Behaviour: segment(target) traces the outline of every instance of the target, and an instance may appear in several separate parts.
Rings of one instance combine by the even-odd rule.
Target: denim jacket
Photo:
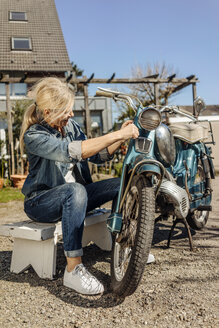
[[[85,184],[91,183],[92,181],[89,170],[87,160],[82,160],[81,153],[81,142],[87,138],[78,125],[73,119],[69,119],[68,123],[64,129],[64,136],[57,130],[46,123],[32,125],[24,134],[24,141],[29,163],[29,173],[22,188],[22,192],[26,197],[25,199],[31,198],[40,192],[51,189],[66,182],[64,177],[69,170],[70,164],[72,163],[77,165],[77,172],[79,173],[76,177],[76,181]],[[97,154],[87,159],[93,163],[100,164],[108,160],[112,160],[113,156],[110,156],[106,148]]]

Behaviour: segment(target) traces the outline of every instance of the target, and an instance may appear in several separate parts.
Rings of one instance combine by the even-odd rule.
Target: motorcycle
[[[120,187],[116,206],[108,218],[107,225],[113,236],[113,242],[111,266],[111,276],[113,292],[122,298],[134,293],[141,280],[151,247],[155,223],[159,217],[166,219],[170,217],[187,220],[191,228],[198,230],[203,228],[207,222],[211,208],[212,191],[211,181],[215,176],[211,153],[211,147],[207,144],[214,144],[211,122],[207,121],[208,128],[199,121],[198,116],[205,106],[204,101],[198,97],[194,102],[194,114],[183,111],[177,106],[151,106],[144,108],[139,100],[135,96],[138,106],[133,100],[133,96],[108,89],[99,88],[95,95],[113,98],[116,101],[125,101],[135,111],[134,124],[139,128],[139,138],[130,140],[127,152],[123,164]],[[183,115],[189,122],[183,123],[171,123],[170,115]],[[207,142],[210,133],[211,141]]]

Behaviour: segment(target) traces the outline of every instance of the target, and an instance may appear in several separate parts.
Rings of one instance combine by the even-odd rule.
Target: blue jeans
[[[94,209],[111,200],[115,201],[118,194],[121,179],[117,178],[99,181],[84,186],[78,183],[67,183],[48,190],[40,192],[36,195],[24,201],[24,210],[28,217],[35,221],[39,222],[50,223],[62,220],[63,241],[65,254],[68,257],[77,257],[83,255],[82,244],[82,237],[85,217],[86,213]]]

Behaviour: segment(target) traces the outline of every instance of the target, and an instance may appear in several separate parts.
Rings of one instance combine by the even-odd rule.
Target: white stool
[[[19,273],[27,269],[31,265],[38,275],[39,277],[43,278],[52,279],[56,272],[56,263],[57,245],[58,237],[62,235],[62,231],[61,222],[55,223],[40,223],[29,220],[28,221],[18,222],[10,224],[5,224],[0,226],[0,235],[5,236],[10,236],[14,238],[14,243],[11,262],[10,271],[14,273]],[[98,209],[89,214],[85,219],[85,223],[82,244],[83,247],[87,245],[92,241],[103,250],[111,250],[112,246],[112,241],[111,234],[107,228],[106,221],[111,211],[104,209]]]

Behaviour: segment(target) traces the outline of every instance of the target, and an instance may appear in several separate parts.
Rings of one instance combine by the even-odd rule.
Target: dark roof
[[[54,72],[61,72],[71,70],[71,66],[60,24],[55,5],[54,0],[1,0],[0,7],[0,68],[0,72],[19,71],[31,71],[35,72],[39,71]],[[30,37],[32,44],[32,51],[11,51],[11,37]],[[9,11],[26,12],[27,14],[27,22],[13,21],[9,21]]]
[[[219,115],[219,105],[206,105],[206,109],[205,110],[201,112],[200,116],[206,116],[215,115]],[[193,106],[180,106],[180,108],[181,108],[192,113],[193,111]]]

